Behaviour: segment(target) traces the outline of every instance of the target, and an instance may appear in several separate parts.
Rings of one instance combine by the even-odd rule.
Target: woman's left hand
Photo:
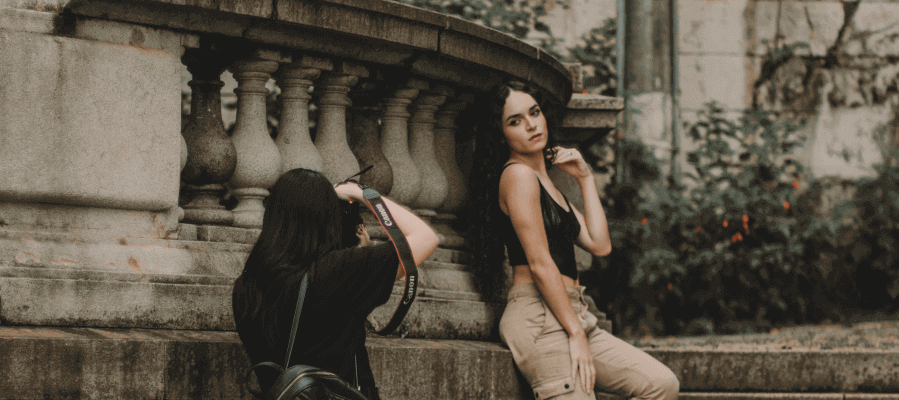
[[[582,179],[592,176],[590,168],[577,149],[568,149],[560,147],[554,147],[557,153],[553,163],[567,174],[577,179]]]

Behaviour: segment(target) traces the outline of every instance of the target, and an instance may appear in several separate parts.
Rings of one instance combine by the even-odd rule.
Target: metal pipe
[[[679,183],[681,176],[679,157],[680,153],[680,129],[681,125],[680,110],[680,91],[678,71],[679,62],[678,13],[678,0],[671,0],[670,7],[670,13],[671,61],[671,125],[671,165],[670,174],[672,182]]]

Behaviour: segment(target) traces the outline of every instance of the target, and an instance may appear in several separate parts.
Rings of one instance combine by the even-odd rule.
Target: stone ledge
[[[416,62],[422,52],[437,55],[446,68],[454,70],[461,79],[454,83],[465,84],[480,90],[488,90],[491,80],[469,80],[464,77],[492,75],[498,72],[534,82],[549,92],[557,103],[568,102],[572,88],[570,74],[562,64],[541,50],[510,36],[465,20],[390,1],[344,0],[320,0],[314,3],[297,1],[277,3],[277,10],[273,10],[273,0],[250,0],[212,3],[195,1],[157,0],[135,0],[124,2],[109,0],[71,0],[66,8],[77,16],[106,19],[196,33],[209,33],[250,40],[268,45],[287,47],[354,59],[375,64],[404,66]],[[454,75],[438,72],[440,80]],[[417,71],[426,74],[435,68],[424,68]],[[495,57],[498,52],[506,56]]]
[[[243,388],[244,373],[251,366],[235,332],[177,331],[134,329],[59,328],[33,327],[0,327],[0,355],[4,356],[0,366],[0,399],[46,398],[121,399],[253,399]],[[508,350],[495,343],[368,337],[367,345],[374,374],[384,398],[395,400],[492,398],[498,400],[522,399],[517,376]]]
[[[700,392],[680,392],[678,398],[680,400],[804,400],[808,399],[813,400],[897,400],[900,396],[893,394],[863,393],[737,393],[715,392],[706,393]],[[623,397],[602,393],[597,393],[597,400],[624,400]]]
[[[198,398],[251,399],[243,390],[243,374],[250,366],[236,333],[186,330],[72,328],[24,327],[0,327],[0,399],[48,398],[193,399]],[[530,391],[521,387],[509,351],[498,343],[450,340],[400,339],[369,336],[367,345],[376,379],[386,400],[429,399],[531,399]],[[873,400],[897,399],[897,388],[869,388],[850,391],[811,390],[802,382],[796,382],[789,391],[771,387],[754,389],[736,378],[736,389],[730,391],[685,387],[685,376],[674,368],[682,383],[681,400],[792,400],[796,399]],[[725,368],[722,364],[712,366],[720,375],[745,375],[749,365],[737,360]],[[808,377],[799,373],[804,369],[779,369],[778,373],[786,379],[800,380]],[[844,367],[851,370],[856,366],[851,357],[848,364],[844,359],[832,360],[833,369]],[[679,352],[683,358],[716,351]],[[597,393],[600,400],[612,400],[620,397]],[[664,363],[673,368],[672,360],[662,359]],[[882,376],[891,375],[893,371],[881,371]]]

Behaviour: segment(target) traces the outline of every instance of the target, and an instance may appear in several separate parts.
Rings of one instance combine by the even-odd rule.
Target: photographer
[[[233,310],[238,333],[252,363],[282,362],[290,333],[301,279],[309,271],[309,286],[290,363],[311,365],[336,374],[348,383],[358,380],[363,392],[372,400],[379,399],[365,346],[365,319],[371,311],[388,300],[395,280],[405,276],[392,243],[363,246],[343,242],[341,201],[363,202],[362,190],[355,184],[349,183],[333,187],[321,173],[304,169],[295,169],[284,173],[270,190],[261,233],[234,285],[233,294]],[[438,244],[438,237],[422,220],[383,196],[384,202],[408,242],[415,264],[419,265],[433,253]],[[274,372],[259,370],[258,377],[263,393],[267,392],[277,376]]]

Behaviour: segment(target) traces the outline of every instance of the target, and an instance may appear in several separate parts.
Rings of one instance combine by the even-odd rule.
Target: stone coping
[[[109,377],[148,379],[163,382],[170,399],[175,394],[181,374],[204,378],[192,382],[189,387],[198,391],[218,391],[233,385],[213,398],[238,398],[241,377],[249,365],[236,333],[215,331],[46,327],[36,326],[0,326],[0,348],[8,351],[9,364],[0,363],[0,377],[21,376],[38,372],[29,365],[34,364],[58,373],[110,386],[114,381],[104,382],[104,375],[94,375],[104,370],[99,363],[112,363]],[[779,399],[816,398],[885,398],[882,394],[897,394],[896,353],[887,351],[864,352],[818,351],[735,352],[707,350],[646,350],[673,370],[681,383],[683,398]],[[469,396],[447,396],[440,388],[456,388],[468,382],[476,393],[499,385],[506,391],[517,391],[510,352],[500,343],[476,341],[386,338],[372,335],[366,340],[376,378],[394,398],[476,398]],[[429,394],[444,394],[439,397],[402,395],[402,391],[427,386]],[[132,365],[154,365],[155,371],[136,369]],[[136,357],[133,364],[121,357]],[[0,378],[0,388],[5,388],[4,380]],[[73,379],[72,384],[79,385],[82,381]],[[518,393],[508,398],[521,398]]]
[[[233,38],[243,38],[261,44],[346,58],[373,64],[401,67],[412,73],[484,91],[503,80],[512,77],[533,82],[547,91],[558,104],[567,104],[572,92],[571,74],[564,65],[545,52],[511,36],[462,19],[391,1],[353,0],[240,0],[224,2],[212,2],[200,0],[72,0],[66,6],[67,11],[77,16],[113,20],[195,33],[217,34]]]

